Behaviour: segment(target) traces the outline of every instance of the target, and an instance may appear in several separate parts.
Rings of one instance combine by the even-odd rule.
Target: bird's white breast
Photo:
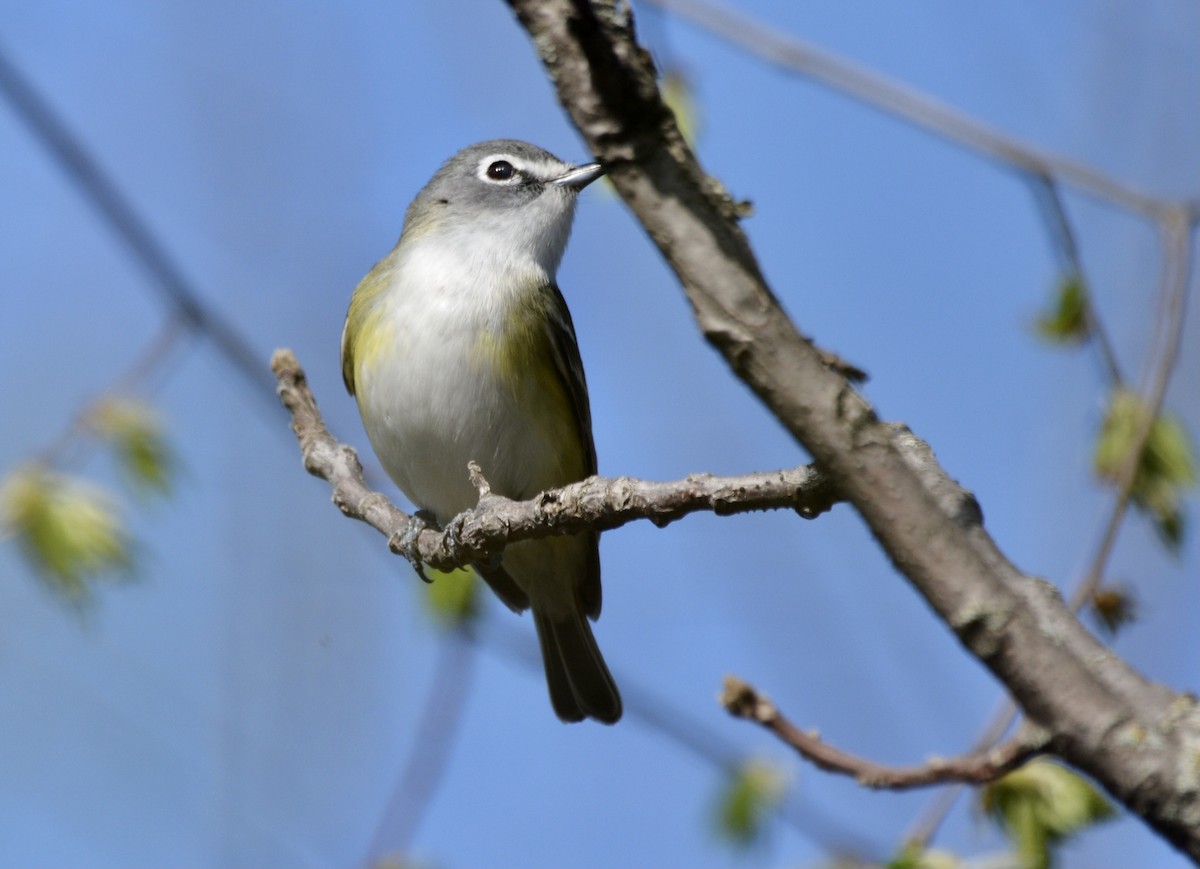
[[[520,293],[533,291],[550,278],[538,263],[495,256],[495,247],[474,236],[440,233],[435,244],[417,238],[395,258],[389,282],[376,301],[379,339],[355,361],[356,396],[371,444],[388,474],[417,506],[432,511],[441,523],[475,504],[477,496],[468,479],[467,461],[477,461],[497,493],[526,498],[529,483],[545,480],[556,446],[550,442],[539,444],[536,426],[530,426],[527,390],[520,386],[524,375],[497,371],[487,352],[488,342],[504,339],[507,318]]]

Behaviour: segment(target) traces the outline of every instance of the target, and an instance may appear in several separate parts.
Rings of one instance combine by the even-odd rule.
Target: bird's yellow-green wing
[[[387,338],[379,328],[381,316],[377,302],[394,277],[394,252],[376,265],[362,280],[356,288],[350,300],[341,340],[341,365],[344,383],[351,396],[356,395],[355,364],[378,348],[373,345]]]
[[[572,408],[578,440],[583,452],[583,478],[597,473],[597,458],[593,438],[589,399],[584,371],[570,314],[562,294],[556,285],[551,284],[549,317],[544,318],[557,374]],[[577,536],[584,539],[584,572],[579,587],[580,600],[585,614],[593,620],[599,617],[602,605],[602,592],[597,532],[589,532]]]
[[[584,477],[597,473],[597,459],[595,450],[586,380],[571,316],[560,290],[555,284],[550,284],[549,309],[545,321],[551,352],[560,382],[571,406],[578,440],[584,451]]]

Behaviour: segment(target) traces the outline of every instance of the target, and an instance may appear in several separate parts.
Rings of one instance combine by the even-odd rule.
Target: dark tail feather
[[[597,645],[589,623],[581,610],[564,620],[552,621],[549,616],[534,609],[534,618],[540,644],[552,706],[560,719],[567,722],[579,721],[588,716],[608,725],[617,722],[622,715],[622,705],[619,693]]]

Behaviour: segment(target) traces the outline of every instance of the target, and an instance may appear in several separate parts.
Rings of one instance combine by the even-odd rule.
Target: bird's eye
[[[517,173],[510,161],[498,160],[489,165],[486,173],[489,179],[503,181],[511,178]]]

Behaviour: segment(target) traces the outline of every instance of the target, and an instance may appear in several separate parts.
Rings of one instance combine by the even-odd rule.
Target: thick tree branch
[[[1027,714],[1049,731],[1049,749],[1089,774],[1179,848],[1200,861],[1200,774],[1193,760],[1200,751],[1200,713],[1195,700],[1144,679],[1085,630],[1050,584],[1023,574],[1012,565],[981,526],[952,513],[926,480],[945,476],[934,463],[922,473],[907,460],[891,429],[795,328],[766,284],[737,218],[738,208],[717,182],[705,175],[659,96],[653,62],[636,40],[629,6],[616,0],[508,0],[544,62],[562,102],[593,153],[607,166],[610,179],[678,275],[702,331],[740,377],[809,452],[864,519],[884,551],[970,651],[1005,684]]]
[[[543,494],[521,503],[491,493],[480,475],[475,481],[481,493],[479,506],[455,518],[444,531],[427,528],[417,534],[410,553],[401,544],[413,518],[367,485],[355,450],[335,440],[326,428],[302,369],[290,350],[278,350],[270,363],[279,383],[278,392],[292,419],[306,470],[332,484],[334,503],[347,515],[365,522],[386,536],[392,550],[443,570],[497,557],[510,542],[590,529],[609,530],[639,519],[647,519],[661,527],[692,512],[709,511],[722,515],[772,509],[791,509],[808,519],[829,510],[838,499],[826,476],[812,466],[727,477],[699,474],[674,482],[651,482],[626,477],[608,478],[596,476]]]
[[[874,789],[902,790],[953,783],[980,784],[991,781],[1018,767],[1043,751],[1046,743],[1046,733],[1032,727],[1022,730],[1014,739],[990,749],[952,758],[932,758],[923,764],[911,767],[895,767],[884,765],[850,754],[824,742],[816,734],[803,731],[782,715],[771,701],[751,686],[733,677],[727,677],[719,700],[731,715],[756,722],[778,737],[815,765],[826,771],[851,776],[861,785]]]

